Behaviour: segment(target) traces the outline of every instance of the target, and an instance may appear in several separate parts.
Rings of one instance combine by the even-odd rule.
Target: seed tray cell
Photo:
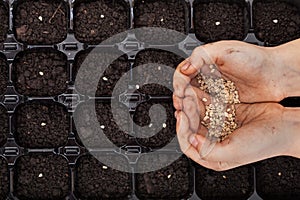
[[[255,23],[261,14],[254,7],[259,3],[270,3],[270,1],[251,0],[247,1],[209,0],[122,0],[115,1],[101,0],[50,0],[2,0],[0,4],[0,14],[1,18],[0,33],[8,31],[0,42],[0,103],[3,109],[0,115],[0,199],[67,199],[71,200],[88,199],[179,199],[258,199],[299,199],[300,188],[298,186],[299,159],[279,159],[272,163],[264,161],[225,172],[215,172],[199,167],[183,156],[168,167],[148,173],[138,174],[137,169],[154,165],[155,159],[150,160],[142,153],[149,152],[158,152],[158,159],[167,160],[171,154],[181,152],[177,144],[165,147],[172,139],[176,139],[174,111],[172,100],[172,91],[167,88],[172,85],[172,77],[165,72],[165,64],[173,69],[187,56],[179,57],[185,54],[189,55],[195,47],[209,42],[224,39],[236,39],[263,46],[272,46],[299,36],[296,31],[289,37],[280,31],[274,42],[266,37],[257,39],[262,31]],[[130,166],[130,175],[107,167],[87,154],[89,149],[91,154],[100,153],[110,164],[121,154]],[[178,38],[171,34],[155,37],[151,31],[144,34],[130,32],[131,28],[153,27],[172,28],[186,35]],[[96,81],[96,93],[92,94],[92,73],[83,78],[77,72],[86,57],[95,62],[84,63],[95,69],[104,72]],[[282,6],[286,13],[291,13],[291,20],[297,24],[296,7],[299,13],[299,2],[294,0],[281,0],[294,7]],[[92,123],[99,124],[107,138],[115,144],[114,149],[101,144],[104,138],[93,137],[95,128]],[[106,53],[101,55],[94,49],[96,44],[124,30],[130,30],[117,40],[109,40],[99,46]],[[82,121],[75,125],[72,121],[76,114],[77,109],[83,109]],[[105,66],[115,52],[123,55],[108,66]],[[95,100],[96,116],[86,106],[91,100]],[[151,63],[147,68],[156,67],[150,72],[136,67]],[[119,124],[112,118],[111,103],[115,106],[115,115],[119,120]],[[296,106],[297,99],[288,100],[283,105]],[[75,78],[86,81],[85,85],[75,85]],[[283,21],[282,29],[288,30],[290,21]],[[278,175],[272,173],[276,168],[280,169],[282,179],[278,179]],[[214,12],[204,15],[208,9],[202,6],[214,7]],[[273,13],[271,7],[265,6],[265,14]],[[161,84],[163,79],[167,84],[165,88],[150,81]],[[5,5],[5,17],[1,12],[1,5]],[[166,122],[157,120],[166,114]],[[152,136],[152,129],[158,128],[157,134]],[[174,49],[180,56],[167,52]],[[48,107],[48,111],[43,111],[43,106]],[[269,29],[270,34],[278,30]],[[208,24],[203,24],[203,16]],[[42,119],[48,120],[44,126]],[[112,92],[117,84],[118,89]],[[118,82],[122,76],[123,82]],[[149,116],[154,116],[151,122]],[[51,131],[48,125],[53,125]]]
[[[191,196],[191,189],[192,183],[190,177],[191,177],[190,162],[185,156],[181,156],[181,157],[168,166],[156,171],[144,173],[140,173],[136,175],[136,184],[137,196],[141,199],[185,199]],[[139,169],[145,168],[149,169],[149,164],[154,163],[161,162],[165,162],[168,158],[168,154],[163,154],[158,156],[154,156],[149,158],[143,157],[139,160],[138,165]]]
[[[9,180],[8,165],[5,159],[1,156],[0,157],[0,200],[5,200],[7,195],[8,195],[9,191]]]
[[[64,199],[68,194],[70,187],[70,178],[67,160],[61,156],[54,155],[50,154],[49,155],[45,154],[41,155],[37,154],[33,154],[20,157],[17,161],[14,172],[14,194],[17,198],[22,199]]]
[[[49,104],[33,103],[28,104],[24,104],[17,108],[16,115],[16,132],[15,136],[18,144],[23,147],[32,148],[52,148],[61,146],[67,143],[69,128],[68,114],[63,106],[56,104]]]
[[[127,55],[123,55],[116,60],[112,60],[112,56],[119,52],[113,49],[107,50],[110,52],[104,53],[100,53],[93,49],[88,49],[77,54],[73,67],[73,81],[77,80],[76,81],[76,88],[80,93],[85,94],[99,96],[112,96],[113,89],[120,78],[127,73],[130,69],[130,64]],[[99,69],[105,70],[99,80],[97,88],[96,93],[92,93],[92,85],[91,81],[84,81],[87,77],[91,77],[94,72],[92,70],[101,70]],[[89,69],[85,70],[80,70],[82,71],[79,76],[78,72],[80,68],[84,63],[84,66],[89,66]],[[110,60],[114,61],[108,66],[105,64],[110,61]],[[96,65],[94,63],[95,60],[98,61]]]
[[[137,140],[140,145],[145,146],[151,148],[161,148],[170,143],[172,139],[176,138],[176,120],[174,116],[175,109],[171,103],[163,102],[158,102],[150,101],[141,104],[138,106],[133,116],[133,120],[135,123],[135,131],[138,135]],[[166,113],[166,121],[159,121],[160,117],[162,116],[165,111]],[[151,106],[161,106],[155,108]],[[149,127],[145,130],[144,127]],[[157,133],[154,136],[153,133]]]
[[[47,96],[55,96],[63,93],[67,90],[68,78],[67,57],[62,52],[48,48],[43,49],[39,48],[35,48],[21,52],[15,58],[13,65],[13,77],[16,84],[16,88],[17,92],[23,95],[30,96],[40,97]]]
[[[103,41],[114,35],[125,31],[130,28],[130,6],[128,2],[122,1],[96,0],[76,0],[74,7],[74,30],[75,36],[80,42],[92,44],[98,44]],[[123,34],[120,41],[109,41],[112,43],[120,42],[126,38],[126,34]]]
[[[20,0],[15,3],[13,12],[14,16],[13,22],[14,26],[13,30],[15,34],[16,39],[22,43],[31,44],[52,44],[61,42],[67,37],[68,27],[68,19],[69,17],[68,6],[66,2],[62,0],[53,0],[49,1],[45,0]]]
[[[262,161],[257,164],[257,191],[260,196],[264,199],[272,199],[276,200],[283,199],[300,199],[300,160],[295,158],[289,157],[277,157]]]
[[[100,162],[92,156],[88,155],[79,158],[77,162],[76,168],[76,172],[75,193],[79,199],[85,200],[92,199],[127,199],[132,193],[132,175],[129,173],[119,171],[111,168]],[[110,157],[103,155],[101,159],[112,162],[117,159],[123,158],[119,156],[110,156]],[[123,161],[126,165],[126,160],[124,157]]]
[[[0,28],[0,42],[2,42],[6,39],[9,26],[8,24],[9,24],[8,10],[8,6],[6,2],[1,1],[0,4],[0,17],[1,21]]]
[[[250,165],[222,172],[217,172],[197,165],[196,172],[196,192],[201,199],[206,200],[215,200],[219,199],[226,200],[238,200],[247,199],[253,194],[254,190],[253,184],[254,178],[253,169]]]
[[[0,95],[4,93],[6,90],[6,85],[8,81],[8,64],[4,55],[0,53]]]
[[[194,28],[195,34],[198,39],[207,43],[222,40],[243,40],[247,35],[250,24],[248,9],[247,3],[243,1],[232,1],[206,0],[196,0],[193,5],[194,11]]]
[[[7,128],[9,128],[8,123],[8,116],[6,112],[6,109],[2,106],[0,106],[0,146],[2,146],[6,141],[9,129]]]
[[[270,1],[255,0],[253,4],[253,11],[254,15],[253,22],[255,33],[257,38],[269,44],[278,45],[287,42],[291,41],[300,37],[300,5],[296,6],[298,4],[292,4],[293,1],[284,1],[280,0]]]
[[[175,30],[184,34],[188,33],[189,29],[189,7],[187,3],[183,0],[167,0],[163,1],[157,0],[135,0],[134,3],[134,28],[153,27],[158,27],[168,29]],[[151,30],[146,33],[138,32],[136,36],[141,41],[153,44],[170,44],[177,43],[183,40],[185,38],[177,37],[173,37],[177,35],[172,33],[166,33],[165,37],[164,35],[155,36]]]

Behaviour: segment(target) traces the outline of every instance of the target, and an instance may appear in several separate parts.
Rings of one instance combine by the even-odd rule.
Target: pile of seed
[[[211,74],[205,75],[203,73],[199,73],[196,77],[198,81],[200,89],[210,94],[210,104],[206,106],[205,116],[201,122],[208,129],[208,133],[210,138],[216,138],[219,142],[224,140],[231,133],[238,128],[236,120],[235,104],[240,103],[239,98],[238,92],[235,85],[232,81],[221,78],[214,75],[216,68],[213,64],[210,66]],[[206,102],[208,101],[205,97],[201,101]]]

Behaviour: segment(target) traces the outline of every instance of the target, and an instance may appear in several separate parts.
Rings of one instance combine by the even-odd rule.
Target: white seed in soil
[[[207,98],[202,98],[203,103],[204,102],[207,102]]]
[[[218,26],[222,23],[220,21],[216,21],[215,24],[217,26]]]
[[[151,122],[149,125],[149,127],[150,129],[153,125]]]
[[[101,167],[104,169],[108,169],[108,167],[104,165]]]
[[[43,76],[44,74],[41,70],[39,73],[40,76]]]
[[[138,85],[136,85],[136,89],[139,89],[141,87]]]
[[[43,17],[41,16],[40,16],[37,18],[41,21],[43,21]]]
[[[101,78],[105,81],[108,81],[108,78],[106,77]]]
[[[100,128],[103,129],[106,127],[103,125],[101,125]]]
[[[170,179],[172,175],[170,174],[166,177],[169,179]]]
[[[225,179],[227,178],[225,175],[221,176]]]
[[[162,17],[160,21],[163,22],[164,20]]]
[[[273,23],[277,24],[278,23],[278,19],[273,19]]]
[[[41,173],[39,173],[38,177],[41,178],[43,177],[43,174]]]
[[[42,126],[46,126],[46,123],[42,122],[41,125]]]
[[[278,172],[278,176],[281,176],[283,174],[280,172]]]
[[[161,66],[158,66],[158,70],[161,70]]]
[[[164,122],[162,126],[164,127],[162,128],[164,128],[168,127],[167,126],[166,122],[165,124]]]
[[[99,16],[102,18],[106,17],[102,14],[102,15]]]

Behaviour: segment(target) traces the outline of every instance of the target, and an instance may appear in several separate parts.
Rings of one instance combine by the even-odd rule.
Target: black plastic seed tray
[[[300,1],[256,0],[252,1],[232,0],[123,0],[114,1],[104,0],[78,0],[74,1],[52,0],[5,0],[0,2],[0,181],[0,199],[154,199],[252,199],[300,199],[300,160],[288,157],[278,157],[224,172],[215,172],[197,165],[181,154],[178,144],[166,147],[172,139],[176,140],[174,110],[172,103],[172,91],[160,85],[160,80],[155,78],[157,84],[133,85],[134,80],[145,74],[144,70],[134,70],[137,66],[152,63],[160,63],[150,76],[160,74],[165,65],[174,69],[195,47],[210,42],[221,40],[236,39],[263,46],[274,46],[298,38],[300,34]],[[81,64],[96,45],[121,32],[117,40],[109,40],[97,47],[109,51],[113,49],[124,54],[108,67],[99,81],[95,97],[91,97],[88,89],[73,84]],[[103,146],[88,149],[84,144],[98,142],[90,134],[93,128],[88,126],[81,130],[84,134],[79,137],[73,119],[77,109],[83,109],[83,124],[88,124],[91,112],[86,108],[91,99],[95,101],[96,117],[107,138],[114,144],[115,148]],[[151,32],[140,34],[124,31],[143,27],[158,27],[176,30],[186,35],[182,38],[174,37],[168,33],[159,37]],[[158,105],[165,111],[166,121],[162,124],[151,122],[151,107]],[[153,166],[157,162],[163,162],[174,155],[180,157],[176,161],[164,168],[147,173],[136,172]],[[156,134],[144,139],[134,134],[143,134],[143,126],[150,127],[160,127]],[[129,168],[127,172],[118,171],[108,166],[116,160]],[[117,124],[113,119],[110,102],[116,103],[121,124]],[[116,94],[112,92],[119,79],[124,76],[128,77],[128,82],[118,89]],[[282,101],[283,106],[299,106],[297,97]],[[172,76],[162,74],[168,84],[172,86]],[[142,153],[159,151],[156,156],[148,157]],[[95,159],[90,153],[100,155],[102,163]],[[178,55],[167,50],[177,49]],[[158,115],[155,111],[152,119],[156,119]]]

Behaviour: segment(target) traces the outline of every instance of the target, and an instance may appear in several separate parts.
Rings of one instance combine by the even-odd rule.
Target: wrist
[[[286,155],[295,157],[300,158],[300,109],[296,108],[284,108],[283,118],[285,134],[287,149],[288,150],[282,154]]]
[[[269,49],[271,53],[272,66],[271,66],[275,71],[276,69],[277,79],[279,83],[279,88],[277,89],[281,90],[283,98],[294,96],[300,96],[300,60],[299,53],[300,43],[298,42],[299,43],[298,47],[292,42],[280,46],[274,47]]]

